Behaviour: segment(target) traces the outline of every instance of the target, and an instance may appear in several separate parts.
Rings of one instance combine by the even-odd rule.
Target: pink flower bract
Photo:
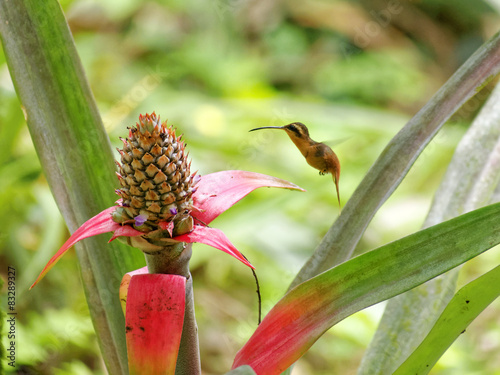
[[[195,242],[207,244],[231,255],[249,267],[253,267],[243,255],[232,244],[222,231],[208,226],[214,219],[248,194],[259,187],[274,187],[305,191],[296,185],[287,181],[274,177],[252,172],[234,170],[232,171],[222,171],[202,176],[197,185],[197,189],[193,194],[193,205],[196,209],[192,210],[190,214],[194,220],[195,224],[191,232],[171,238],[175,241],[191,243]],[[66,252],[77,242],[88,237],[109,232],[114,232],[111,241],[118,237],[132,237],[145,235],[145,233],[135,229],[129,225],[122,225],[113,221],[111,215],[118,206],[108,208],[87,221],[73,233],[70,237],[50,260],[30,288],[34,287]],[[166,229],[169,223],[164,223]]]

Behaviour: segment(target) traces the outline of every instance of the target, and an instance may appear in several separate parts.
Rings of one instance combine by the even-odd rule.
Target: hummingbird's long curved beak
[[[255,128],[250,130],[249,131],[249,132],[262,129],[284,129],[284,127],[283,126],[279,127],[281,126],[266,126],[264,127]]]

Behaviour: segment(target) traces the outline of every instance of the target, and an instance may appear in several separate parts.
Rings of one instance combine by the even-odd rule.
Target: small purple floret
[[[144,224],[146,221],[148,216],[141,214],[134,218],[136,227],[137,226],[140,226]]]
[[[170,208],[169,211],[172,215],[176,215],[178,212],[176,208]]]
[[[193,184],[196,185],[201,179],[201,175],[195,175],[193,179]]]

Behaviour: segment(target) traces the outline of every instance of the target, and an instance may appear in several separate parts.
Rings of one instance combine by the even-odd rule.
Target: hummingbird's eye
[[[290,124],[287,128],[295,133],[296,133],[297,136],[301,136],[301,133],[299,128],[294,124]]]

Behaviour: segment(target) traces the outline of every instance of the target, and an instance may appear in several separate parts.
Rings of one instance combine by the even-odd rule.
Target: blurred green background
[[[184,134],[194,166],[202,174],[228,169],[250,170],[285,178],[308,190],[304,193],[267,189],[254,192],[214,222],[256,266],[262,289],[264,313],[282,296],[294,276],[336,218],[338,211],[333,181],[308,166],[284,132],[270,130],[248,133],[251,128],[301,121],[308,125],[313,139],[331,144],[342,162],[340,185],[343,206],[390,138],[405,124],[447,79],[487,39],[500,29],[500,0],[329,1],[266,0],[162,1],[124,0],[62,0],[63,6],[78,50],[113,145],[119,146],[118,136],[127,136],[126,127],[135,123],[139,114],[155,111]],[[42,173],[0,48],[0,265],[0,274],[5,280],[8,265],[17,269],[17,370],[6,373],[29,374],[105,374],[83,293],[75,254],[71,250],[32,292],[27,290],[46,262],[69,235]],[[192,268],[204,374],[221,374],[229,369],[235,354],[256,327],[257,301],[253,277],[247,268],[218,250],[195,244]],[[359,245],[360,250],[370,249],[419,230],[454,149],[492,87],[488,87],[469,102],[448,123],[427,148],[399,188],[376,215]],[[354,374],[384,308],[382,303],[350,317],[326,333],[298,363],[293,374]],[[474,322],[445,355],[430,374],[500,374],[500,304],[497,300]],[[466,264],[459,284],[465,283],[499,263],[500,254],[493,250]],[[5,312],[7,305],[4,286],[0,308]]]

